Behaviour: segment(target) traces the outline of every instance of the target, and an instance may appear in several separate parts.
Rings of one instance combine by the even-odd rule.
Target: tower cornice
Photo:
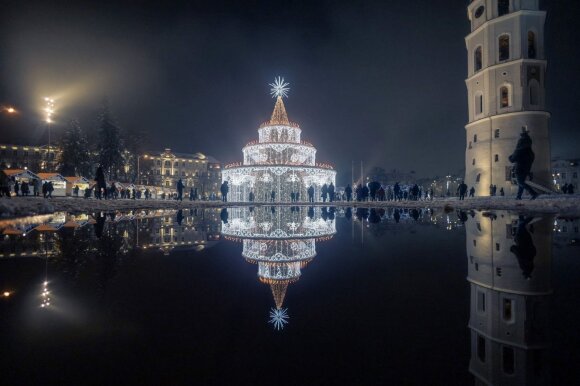
[[[492,25],[509,19],[527,15],[530,16],[541,16],[545,20],[547,12],[542,10],[520,10],[515,12],[514,12],[498,17],[492,19],[485,22],[466,36],[465,38],[466,44],[470,40],[476,35],[483,30]]]
[[[525,63],[538,64],[543,64],[546,69],[547,67],[547,60],[543,59],[538,59],[520,58],[517,59],[506,61],[496,64],[491,65],[483,68],[465,79],[466,83],[478,77],[483,75],[492,70],[496,70],[504,67],[508,67],[514,64],[521,64]]]
[[[508,112],[487,117],[476,120],[465,125],[465,129],[469,129],[473,126],[480,124],[486,121],[492,122],[498,120],[502,118],[515,116],[522,115],[543,115],[550,119],[551,113],[546,111],[538,110],[521,110],[523,111]]]

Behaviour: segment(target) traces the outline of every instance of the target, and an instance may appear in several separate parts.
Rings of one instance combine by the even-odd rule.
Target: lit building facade
[[[40,146],[22,145],[0,144],[0,169],[22,169],[26,168],[35,172],[48,172],[56,170],[58,166],[57,162],[60,157],[61,151],[59,147],[50,145],[50,152],[48,145]]]
[[[298,124],[289,121],[282,97],[286,95],[286,84],[279,77],[276,83],[272,84],[273,88],[272,94],[277,98],[274,110],[269,121],[262,124],[258,130],[259,137],[257,141],[250,142],[242,149],[243,155],[243,164],[227,165],[222,172],[222,181],[227,181],[229,185],[229,201],[247,202],[251,192],[257,201],[271,201],[271,192],[274,192],[276,202],[291,202],[291,193],[298,193],[299,200],[304,201],[308,199],[307,190],[311,185],[314,189],[314,201],[320,201],[322,186],[331,183],[335,186],[336,172],[330,165],[316,163],[316,148],[311,144],[301,140],[301,130]]]
[[[544,27],[546,12],[539,9],[539,0],[473,0],[468,7],[468,16],[471,23],[471,33],[465,38],[468,55],[468,76],[466,80],[469,114],[469,121],[466,127],[465,183],[476,188],[475,196],[489,196],[489,185],[496,185],[498,191],[503,188],[507,195],[515,195],[518,187],[513,183],[511,174],[512,166],[508,158],[514,150],[523,126],[527,129],[532,139],[535,159],[532,169],[534,183],[551,188],[549,125],[549,113],[545,111],[545,90],[546,62],[544,42]]]
[[[470,285],[470,317],[469,322],[471,349],[470,372],[475,376],[477,385],[500,385],[549,384],[549,368],[547,351],[550,346],[549,325],[552,288],[551,273],[552,221],[548,218],[528,218],[500,211],[490,216],[477,213],[466,221],[466,246],[468,261],[468,281]]]
[[[166,188],[175,189],[179,178],[184,183],[186,192],[188,195],[191,188],[197,188],[198,199],[204,198],[217,197],[221,196],[220,189],[222,174],[222,167],[219,161],[212,157],[199,153],[190,154],[186,153],[176,153],[171,151],[171,149],[166,149],[162,152],[149,152],[139,157],[140,159],[140,175],[139,182],[144,185],[152,185]]]
[[[564,185],[572,185],[575,193],[579,193],[578,189],[579,185],[580,159],[569,159],[557,158],[552,160],[552,174],[554,187],[557,191],[561,191]]]

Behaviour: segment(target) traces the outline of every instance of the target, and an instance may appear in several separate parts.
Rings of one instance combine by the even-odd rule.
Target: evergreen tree
[[[98,153],[98,160],[104,171],[110,179],[116,180],[123,167],[123,144],[121,139],[120,130],[116,125],[110,113],[107,100],[104,100],[98,119],[98,123],[99,141],[97,149]]]
[[[90,153],[87,139],[81,129],[78,121],[73,119],[70,122],[61,140],[61,145],[62,153],[60,154],[59,165],[60,163],[59,172],[65,176],[81,176],[90,177],[91,169],[92,167],[90,157]]]

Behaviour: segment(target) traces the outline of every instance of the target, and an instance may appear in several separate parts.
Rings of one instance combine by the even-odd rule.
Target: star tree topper
[[[286,83],[282,77],[278,76],[275,80],[274,83],[269,84],[271,87],[271,92],[270,92],[273,98],[280,97],[288,97],[288,91],[290,90],[289,85],[289,83]]]

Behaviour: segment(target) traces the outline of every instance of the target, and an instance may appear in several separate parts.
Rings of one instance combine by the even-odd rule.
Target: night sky
[[[303,138],[318,147],[317,161],[334,163],[339,171],[339,183],[350,176],[351,161],[408,171],[415,170],[419,176],[442,175],[464,168],[465,135],[464,126],[467,121],[465,36],[469,31],[465,1],[392,0],[388,1],[284,1],[189,2],[186,6],[161,2],[154,6],[141,1],[124,4],[101,2],[14,2],[3,5],[0,17],[0,103],[17,107],[19,116],[0,115],[1,143],[42,143],[46,134],[41,111],[43,96],[56,98],[55,136],[71,118],[78,118],[83,128],[94,131],[96,110],[105,95],[120,126],[128,129],[139,128],[147,132],[147,149],[161,149],[168,147],[180,152],[205,152],[227,163],[242,160],[241,146],[257,137],[258,125],[269,118],[274,104],[267,85],[280,74],[291,84],[290,96],[285,102],[290,119],[302,125]],[[574,70],[580,69],[577,38],[580,34],[580,3],[554,0],[543,6],[548,12],[546,39],[548,61],[547,108],[553,115],[551,122],[553,156],[579,157],[580,131],[575,118],[580,104],[580,79]]]

